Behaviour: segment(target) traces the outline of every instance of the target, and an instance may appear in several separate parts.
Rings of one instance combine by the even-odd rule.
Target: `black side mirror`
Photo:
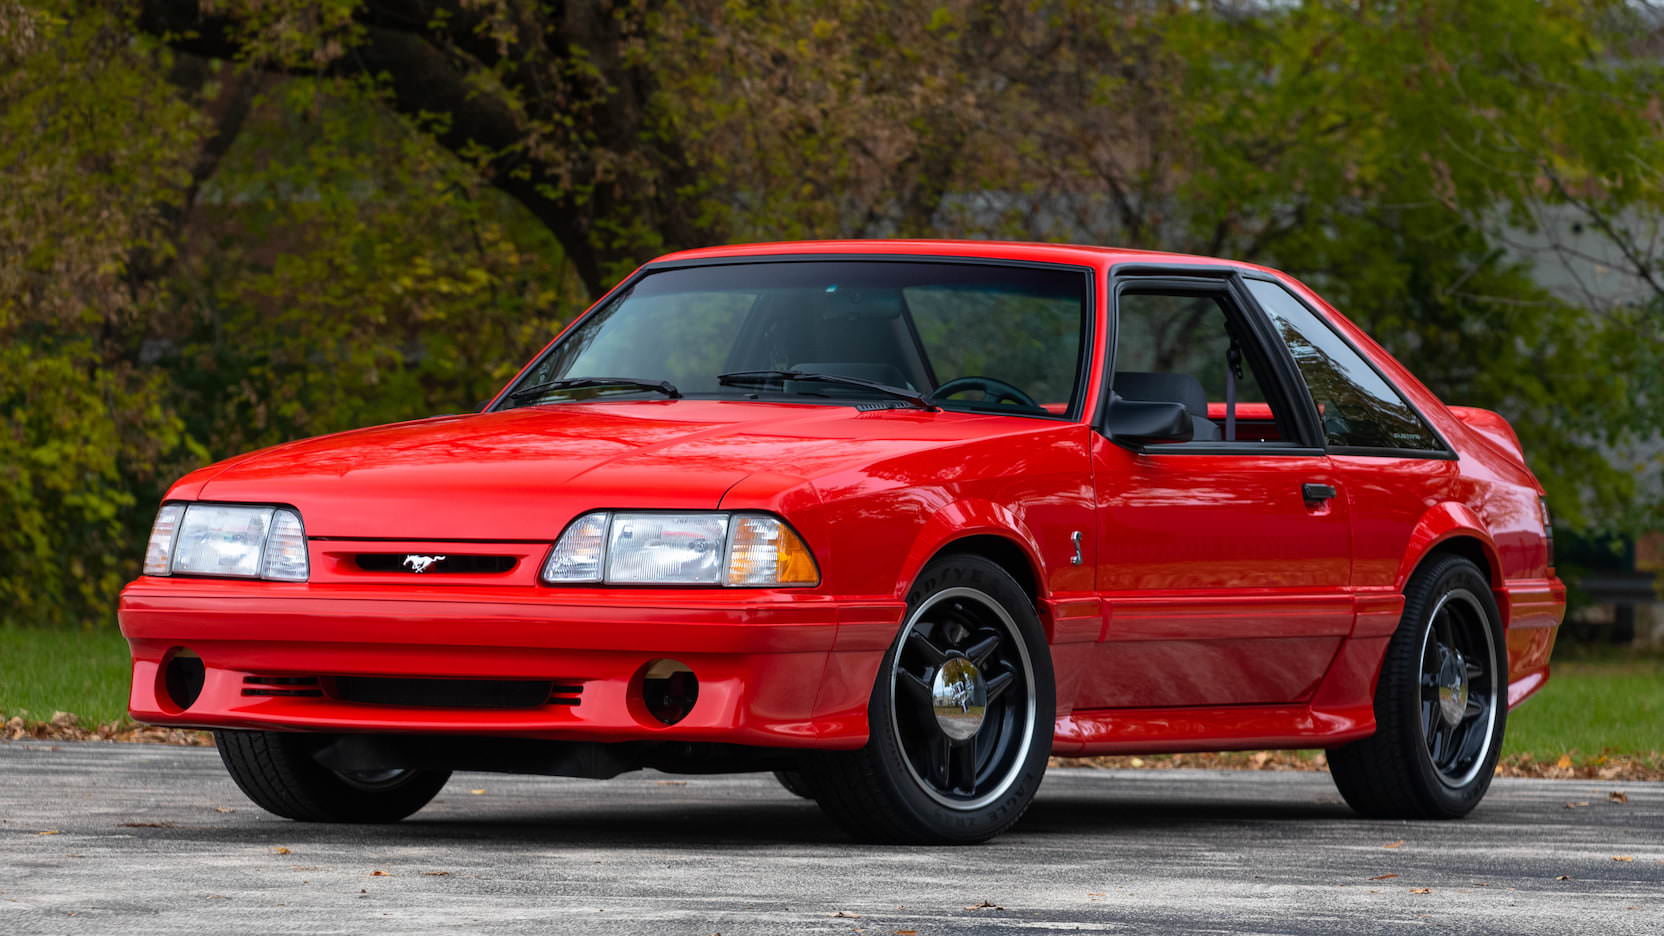
[[[1192,422],[1188,411],[1182,403],[1130,400],[1113,396],[1105,420],[1105,429],[1110,438],[1127,443],[1190,441],[1193,434]]]

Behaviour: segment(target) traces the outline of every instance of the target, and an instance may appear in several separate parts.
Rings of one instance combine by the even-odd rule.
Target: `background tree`
[[[1446,399],[1501,409],[1519,428],[1565,528],[1623,530],[1663,524],[1657,451],[1664,428],[1664,272],[1660,15],[1649,4],[1602,0],[1450,0],[1277,3],[1053,0],[603,0],[587,4],[522,0],[0,0],[0,403],[7,445],[0,452],[0,616],[12,621],[104,622],[166,481],[206,460],[304,435],[472,407],[572,314],[635,264],[665,250],[732,240],[853,236],[961,236],[1080,241],[1234,256],[1279,267],[1307,280],[1405,360]]]

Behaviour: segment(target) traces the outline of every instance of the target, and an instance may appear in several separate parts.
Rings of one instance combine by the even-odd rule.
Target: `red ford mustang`
[[[971,843],[1011,827],[1035,794],[1050,755],[1324,747],[1344,799],[1368,816],[1458,817],[1475,807],[1491,780],[1509,708],[1544,685],[1563,604],[1545,503],[1510,425],[1492,411],[1446,406],[1376,344],[1301,283],[1259,266],[1196,257],[1087,247],[979,242],[882,241],[752,245],[670,254],[639,269],[553,341],[483,411],[342,433],[239,456],[190,474],[169,490],[119,617],[133,655],[132,715],[149,723],[214,728],[227,769],[252,800],[275,814],[308,821],[394,821],[422,808],[458,768],[606,778],[639,767],[688,772],[770,770],[860,838]]]

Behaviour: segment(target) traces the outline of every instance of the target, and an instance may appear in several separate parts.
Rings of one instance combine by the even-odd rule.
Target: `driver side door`
[[[1345,493],[1322,446],[1312,439],[1314,420],[1263,320],[1245,299],[1235,275],[1119,278],[1114,285],[1116,334],[1110,388],[1122,398],[1184,403],[1193,423],[1190,440],[1133,445],[1095,432],[1093,446],[1098,544],[1097,586],[1105,608],[1104,630],[1079,708],[1165,707],[1291,703],[1310,697],[1352,625],[1353,605],[1349,591],[1351,545]]]

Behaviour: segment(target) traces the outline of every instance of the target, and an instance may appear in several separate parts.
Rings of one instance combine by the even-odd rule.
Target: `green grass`
[[[1540,761],[1569,753],[1576,759],[1602,754],[1653,754],[1664,751],[1664,660],[1641,659],[1632,661],[1570,662],[1555,664],[1548,685],[1509,713],[1504,755],[1528,753]]]
[[[58,710],[78,714],[83,725],[125,720],[130,669],[126,642],[112,626],[107,629],[87,632],[6,627],[0,630],[0,714],[7,718],[27,712],[26,719],[46,721]]]
[[[1610,657],[1600,660],[1557,663],[1548,685],[1509,716],[1505,754],[1528,753],[1540,761],[1570,753],[1577,760],[1605,753],[1654,755],[1664,752],[1664,659],[1629,659]],[[84,725],[124,720],[129,670],[126,643],[113,628],[92,632],[0,628],[0,713],[7,717],[25,712],[30,720],[48,720],[56,710],[76,713]]]

